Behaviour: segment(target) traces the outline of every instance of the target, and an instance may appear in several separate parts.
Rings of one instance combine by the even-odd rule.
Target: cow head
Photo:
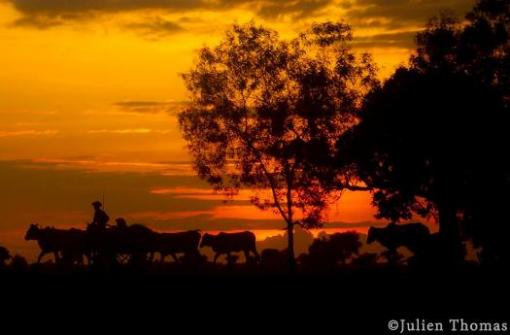
[[[25,240],[35,240],[38,238],[40,230],[41,230],[40,227],[36,224],[31,224],[28,229],[25,236]]]
[[[213,237],[214,236],[208,233],[205,233],[202,237],[201,243],[200,244],[200,248],[211,246],[212,241]]]

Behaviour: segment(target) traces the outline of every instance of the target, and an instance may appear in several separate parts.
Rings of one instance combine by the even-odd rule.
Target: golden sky
[[[31,221],[47,225],[84,225],[90,214],[90,202],[106,194],[106,205],[113,217],[122,215],[133,221],[146,222],[162,229],[209,228],[213,229],[268,228],[280,227],[276,216],[257,212],[243,197],[227,204],[211,195],[207,187],[191,174],[189,160],[177,126],[175,116],[188,97],[179,75],[192,67],[198,47],[216,44],[231,24],[254,21],[277,30],[283,38],[291,38],[312,22],[324,20],[343,20],[354,27],[356,49],[372,52],[381,69],[381,77],[388,76],[397,65],[405,63],[412,49],[414,34],[422,28],[429,17],[448,9],[462,16],[473,4],[472,0],[121,0],[0,0],[0,65],[0,182],[4,191],[0,198],[0,210],[5,215],[0,227],[0,245],[3,232],[24,229]],[[365,227],[373,218],[368,195],[361,193],[346,195],[343,202],[330,211],[331,220],[343,227],[344,222]]]

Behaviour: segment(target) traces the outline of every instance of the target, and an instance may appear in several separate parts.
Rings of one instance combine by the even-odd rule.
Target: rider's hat
[[[92,204],[92,206],[97,207],[102,207],[102,203],[99,201],[94,201]]]

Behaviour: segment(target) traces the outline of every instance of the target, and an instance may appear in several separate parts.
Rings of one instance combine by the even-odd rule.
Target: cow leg
[[[147,262],[152,262],[153,256],[152,252],[149,252],[145,253],[144,257],[144,261]]]
[[[92,253],[85,253],[85,259],[86,261],[88,266],[89,266],[93,263],[93,259],[91,258],[93,258]]]
[[[47,252],[42,250],[39,255],[38,258],[37,263],[40,264],[42,259],[44,256],[45,254],[46,256]]]
[[[253,249],[252,252],[254,253],[255,257],[255,259],[257,263],[260,262],[260,256],[256,249]]]
[[[243,252],[245,256],[245,262],[248,263],[250,262],[250,251],[248,249],[244,249]]]
[[[215,254],[214,258],[213,263],[216,264],[218,257],[222,254],[218,253],[215,253]]]
[[[56,264],[60,263],[61,257],[60,259],[59,252],[57,251],[54,252],[55,262]]]
[[[179,261],[176,254],[175,253],[171,253],[172,258],[174,259],[175,263],[179,263]]]
[[[398,259],[398,253],[396,249],[397,248],[391,248],[389,249],[388,250],[388,260],[390,264],[396,264]]]
[[[193,249],[191,253],[191,255],[193,255],[197,260],[200,259],[201,255],[200,251],[197,249]]]

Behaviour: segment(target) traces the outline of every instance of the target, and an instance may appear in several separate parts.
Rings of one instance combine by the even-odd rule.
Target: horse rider
[[[107,224],[110,218],[102,208],[102,203],[99,201],[93,201],[92,205],[94,209],[94,214],[93,219],[91,225],[101,230],[106,230],[107,226]]]

